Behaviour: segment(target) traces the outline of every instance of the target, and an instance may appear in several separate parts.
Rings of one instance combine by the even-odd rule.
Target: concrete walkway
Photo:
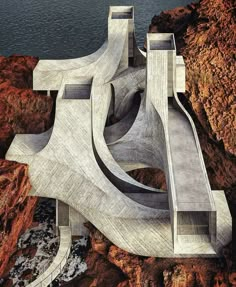
[[[41,287],[48,286],[61,272],[67,261],[67,259],[70,253],[71,244],[72,240],[71,235],[71,231],[69,226],[59,226],[60,236],[60,243],[58,251],[56,256],[50,266],[46,269],[44,273],[42,274],[35,280],[28,285],[26,286],[31,287]]]

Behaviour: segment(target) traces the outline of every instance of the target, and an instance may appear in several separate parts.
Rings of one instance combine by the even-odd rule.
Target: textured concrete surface
[[[48,60],[40,61],[34,72],[34,89],[43,90],[58,90],[54,128],[42,135],[17,135],[14,140],[7,154],[7,159],[12,159],[29,164],[30,181],[33,187],[30,195],[56,198],[71,208],[67,209],[58,207],[57,212],[59,223],[61,211],[63,222],[67,215],[72,226],[73,234],[83,233],[82,223],[87,220],[91,222],[108,238],[115,244],[132,253],[147,256],[172,257],[199,256],[219,256],[223,246],[231,240],[231,217],[223,192],[211,191],[194,123],[179,101],[176,93],[184,90],[184,82],[185,72],[183,59],[176,55],[174,34],[147,34],[147,54],[142,55],[135,45],[133,7],[110,7],[108,21],[108,40],[99,51],[85,58],[71,60],[53,61]],[[168,192],[147,187],[128,176],[126,171],[140,167],[161,168],[165,173],[168,186]],[[111,114],[119,121],[111,126],[105,126]]]

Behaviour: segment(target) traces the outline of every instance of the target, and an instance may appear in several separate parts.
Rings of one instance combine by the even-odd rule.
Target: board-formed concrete
[[[222,247],[231,240],[231,217],[223,191],[211,191],[195,127],[191,118],[179,101],[177,93],[185,91],[185,71],[183,58],[176,55],[174,34],[147,34],[147,53],[141,52],[135,44],[134,29],[134,7],[110,7],[108,21],[108,40],[98,51],[91,55],[80,59],[66,60],[41,60],[33,71],[34,90],[58,90],[54,127],[41,135],[17,135],[14,140],[7,154],[7,158],[29,164],[29,172],[32,188],[30,195],[57,198],[57,224],[70,221],[73,235],[87,233],[81,226],[85,220],[92,222],[105,236],[118,246],[132,253],[145,256],[172,257],[204,256],[209,257],[220,256]],[[145,167],[159,168],[165,172],[168,191],[160,190],[143,185],[131,178],[125,171]],[[116,119],[116,123],[109,123],[112,116]]]

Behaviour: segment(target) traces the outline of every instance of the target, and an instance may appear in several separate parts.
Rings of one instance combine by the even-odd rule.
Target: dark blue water
[[[107,25],[108,7],[111,5],[134,5],[136,37],[139,45],[142,45],[146,33],[152,17],[162,11],[176,7],[186,5],[192,1],[188,0],[89,0],[0,0],[0,54],[6,56],[14,53],[38,56],[41,58],[68,58],[84,56],[98,49],[106,38],[107,32]]]

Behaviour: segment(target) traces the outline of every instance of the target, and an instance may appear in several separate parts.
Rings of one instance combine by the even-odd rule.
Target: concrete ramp
[[[168,127],[170,150],[173,169],[173,175],[175,186],[177,201],[179,210],[186,211],[193,211],[197,208],[198,211],[211,211],[214,207],[209,189],[209,185],[205,168],[201,163],[201,156],[197,146],[193,131],[191,126],[184,114],[177,110],[171,105],[168,106]]]
[[[215,204],[208,180],[206,171],[195,127],[189,116],[180,103],[176,94],[176,49],[173,34],[148,34],[147,41],[147,93],[146,100],[147,110],[151,117],[153,108],[157,111],[163,128],[162,133],[163,140],[165,144],[163,150],[163,159],[165,168],[165,172],[168,178],[169,204],[171,208],[170,212],[173,229],[174,246],[178,246],[181,239],[187,244],[199,246],[203,243],[211,245],[214,249],[216,242],[216,211]],[[184,253],[184,244],[182,249]]]

